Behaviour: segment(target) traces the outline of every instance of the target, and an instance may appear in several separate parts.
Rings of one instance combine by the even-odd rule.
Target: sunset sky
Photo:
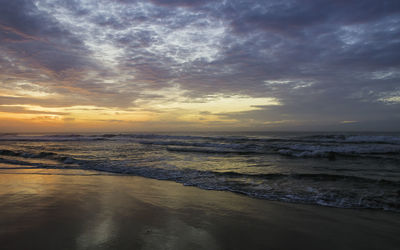
[[[161,0],[142,1],[128,0],[0,0],[0,132],[77,131],[166,131],[201,130],[400,130],[400,1],[353,0],[261,0],[257,1]]]

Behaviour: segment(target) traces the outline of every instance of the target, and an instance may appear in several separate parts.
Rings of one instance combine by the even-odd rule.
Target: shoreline
[[[4,249],[267,249],[396,249],[400,244],[398,233],[400,226],[400,214],[388,211],[360,209],[346,209],[263,200],[225,191],[204,190],[169,181],[157,180],[134,176],[101,174],[97,172],[80,170],[53,170],[49,169],[31,170],[12,170],[0,171],[0,243]]]

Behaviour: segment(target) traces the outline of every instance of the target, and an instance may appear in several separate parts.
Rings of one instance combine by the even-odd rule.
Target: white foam
[[[320,145],[300,144],[296,144],[292,145],[284,144],[286,145],[276,146],[278,149],[278,153],[284,155],[289,155],[299,157],[321,157],[326,156],[330,153],[334,153],[346,155],[373,154],[381,154],[396,153],[400,153],[400,145],[376,144],[353,144],[331,145]],[[279,149],[280,147],[283,149]]]

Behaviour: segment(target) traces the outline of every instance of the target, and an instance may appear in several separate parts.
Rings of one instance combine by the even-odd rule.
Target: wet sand
[[[317,206],[293,204],[254,199],[244,196],[227,192],[202,190],[192,187],[186,187],[173,182],[153,180],[134,176],[106,175],[101,173],[69,170],[1,170],[0,175],[0,249],[243,249],[397,249],[400,245],[400,214],[396,213],[380,211],[330,208]]]

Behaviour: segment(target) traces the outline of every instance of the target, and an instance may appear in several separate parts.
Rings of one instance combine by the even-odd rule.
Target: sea
[[[32,171],[54,169],[63,169],[65,174],[70,170],[83,170],[95,173],[118,175],[131,175],[175,182],[208,190],[228,191],[260,199],[345,208],[365,208],[400,212],[400,133],[354,132],[232,132],[198,132],[196,133],[132,133],[26,134],[0,134],[0,172],[16,170]]]

